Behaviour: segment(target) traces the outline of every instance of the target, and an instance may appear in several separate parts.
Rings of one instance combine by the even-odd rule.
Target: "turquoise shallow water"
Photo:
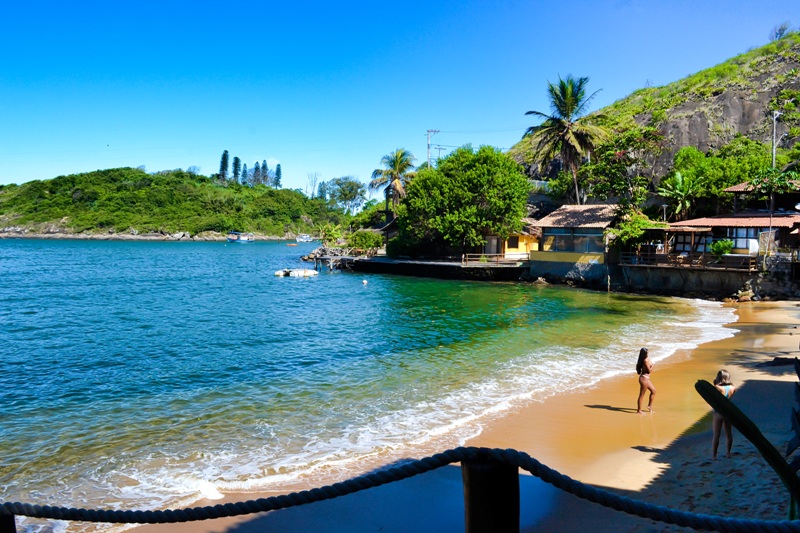
[[[0,377],[0,496],[4,500],[53,505],[116,508],[179,507],[226,490],[291,490],[307,484],[323,485],[402,458],[421,456],[461,444],[506,409],[630,371],[640,346],[647,345],[657,361],[680,349],[731,335],[732,311],[712,302],[598,293],[526,284],[489,284],[334,272],[307,279],[274,277],[276,269],[305,267],[298,257],[315,245],[288,246],[283,242],[251,244],[0,240]]]

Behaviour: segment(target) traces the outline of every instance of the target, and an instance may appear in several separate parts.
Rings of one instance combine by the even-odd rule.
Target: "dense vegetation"
[[[161,232],[172,233],[182,231],[196,234],[207,231],[224,232],[233,230],[250,231],[266,235],[283,236],[288,233],[311,232],[318,226],[327,223],[341,224],[347,217],[342,208],[324,199],[309,199],[299,191],[273,188],[262,185],[251,187],[229,182],[223,187],[218,180],[178,170],[149,174],[140,169],[119,168],[58,177],[53,179],[0,187],[0,226],[16,226],[35,230],[56,229],[72,232],[134,232],[142,233]]]
[[[399,234],[386,251],[391,254],[409,254],[440,255],[455,252],[462,253],[484,244],[486,235],[498,235],[503,239],[521,229],[521,219],[526,215],[525,204],[530,192],[530,185],[520,166],[508,156],[489,146],[484,146],[476,151],[466,145],[440,160],[436,168],[426,168],[418,172],[408,184],[398,212]]]

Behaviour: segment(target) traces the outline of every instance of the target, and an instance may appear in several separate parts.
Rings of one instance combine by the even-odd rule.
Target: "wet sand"
[[[798,381],[793,366],[756,367],[760,363],[800,355],[800,308],[798,302],[751,302],[735,304],[739,321],[728,326],[739,331],[731,338],[705,344],[694,350],[681,352],[656,364],[651,378],[657,390],[653,413],[636,414],[637,376],[633,370],[637,354],[631,354],[631,375],[613,379],[516,410],[495,421],[467,446],[518,449],[571,478],[639,500],[684,511],[744,518],[785,519],[789,498],[777,477],[751,444],[734,430],[733,457],[711,461],[711,410],[693,388],[699,378],[710,382],[720,368],[728,368],[738,389],[734,401],[782,453],[790,436],[790,414],[795,402],[792,383]],[[184,524],[142,526],[136,532],[175,532],[338,531],[464,531],[464,510],[460,468],[454,465],[415,478],[328,501],[270,513]],[[521,531],[616,531],[685,530],[612,511],[557,490],[521,471]],[[254,499],[271,494],[227,494],[223,502]],[[222,501],[200,501],[197,505],[215,505]]]

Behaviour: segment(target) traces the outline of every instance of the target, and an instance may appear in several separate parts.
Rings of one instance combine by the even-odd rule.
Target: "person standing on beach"
[[[654,363],[648,358],[648,348],[641,348],[636,366],[640,388],[637,405],[637,414],[642,414],[642,403],[645,395],[648,390],[650,391],[648,406],[648,411],[653,412],[652,408],[656,390],[650,379],[650,374],[654,365]]]
[[[713,411],[712,428],[713,428],[712,447],[712,458],[716,460],[719,444],[721,431],[724,427],[726,438],[726,457],[730,458],[733,439],[732,436],[731,422],[715,411]],[[713,382],[716,389],[727,398],[730,399],[734,394],[736,390],[735,386],[730,382],[730,373],[723,369],[718,372]]]

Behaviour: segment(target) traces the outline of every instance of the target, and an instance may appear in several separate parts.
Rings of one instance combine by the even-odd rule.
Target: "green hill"
[[[604,124],[619,133],[635,125],[656,127],[666,140],[665,151],[651,162],[653,178],[663,176],[671,169],[674,155],[681,147],[692,146],[704,152],[725,146],[738,134],[763,143],[772,143],[772,110],[778,110],[783,113],[777,125],[777,136],[786,135],[783,141],[784,148],[793,145],[800,137],[800,114],[797,110],[800,105],[800,33],[790,33],[781,39],[759,48],[748,51],[720,64],[664,86],[644,88],[598,111],[608,116]],[[523,165],[530,161],[531,146],[529,140],[523,139],[508,152]]]
[[[0,229],[7,231],[26,231],[38,233],[166,233],[187,232],[194,235],[204,232],[248,231],[276,237],[311,231],[314,226],[328,222],[338,223],[341,214],[332,210],[322,201],[310,199],[298,191],[272,188],[260,185],[253,188],[235,184],[221,186],[212,179],[178,170],[151,174],[132,168],[117,168],[54,178],[17,185],[0,186]]]

